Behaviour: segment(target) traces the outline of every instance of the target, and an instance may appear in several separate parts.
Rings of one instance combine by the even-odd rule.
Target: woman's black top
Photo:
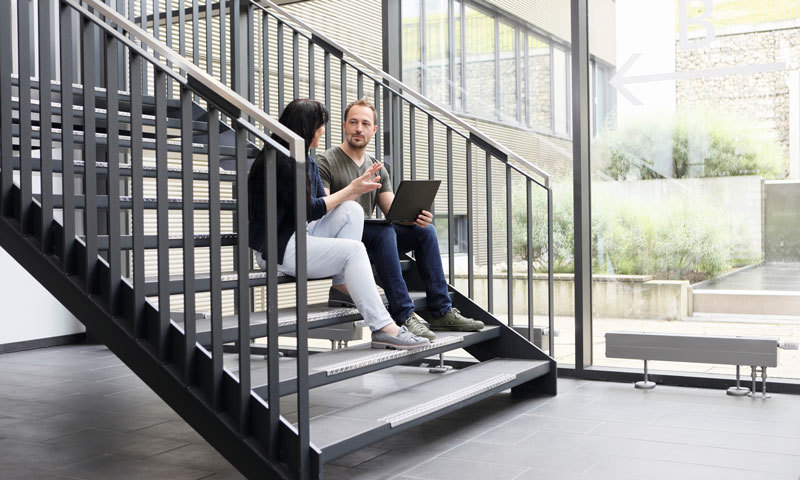
[[[294,201],[295,197],[294,180],[294,160],[278,152],[276,169],[277,183],[277,200],[278,264],[282,264],[287,243],[295,231],[295,216]],[[264,164],[262,155],[252,166],[248,177],[249,199],[249,244],[251,248],[261,253],[263,259],[266,248],[264,190]],[[326,196],[318,171],[318,167],[313,158],[309,155],[306,162],[308,179],[307,183],[309,190],[307,209],[307,221],[317,220],[327,214],[327,207],[322,197]]]

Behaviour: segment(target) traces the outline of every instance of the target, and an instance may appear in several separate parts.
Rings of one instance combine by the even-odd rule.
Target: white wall
[[[46,290],[4,250],[0,248],[0,344],[5,344],[66,335],[84,332],[84,327]]]

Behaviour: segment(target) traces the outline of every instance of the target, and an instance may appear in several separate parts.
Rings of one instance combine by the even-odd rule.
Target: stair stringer
[[[258,437],[242,437],[224,412],[215,411],[206,400],[204,392],[195,385],[186,386],[181,379],[181,372],[176,365],[163,363],[157,358],[152,344],[146,339],[136,339],[122,318],[110,315],[106,308],[107,301],[99,294],[86,294],[83,276],[64,274],[59,257],[43,254],[38,236],[20,234],[18,221],[0,215],[0,246],[6,251],[96,337],[102,341],[115,355],[243,474],[249,478],[263,478],[292,479],[293,475],[286,464],[268,459],[261,443],[252,441]],[[297,444],[290,441],[295,429],[282,418],[281,443],[288,445]],[[107,264],[98,256],[96,277],[107,278]],[[121,297],[133,298],[131,285],[122,281]],[[157,309],[148,302],[145,308],[145,318],[157,317]],[[76,239],[76,258],[85,255],[82,243]],[[33,201],[34,218],[40,214],[40,204]],[[251,394],[251,404],[267,407]],[[18,201],[18,189],[14,187],[14,199]],[[60,230],[60,225],[54,222],[54,230]],[[251,419],[258,418],[258,415],[251,415]],[[227,371],[223,375],[231,377]],[[234,377],[231,381],[238,383]]]

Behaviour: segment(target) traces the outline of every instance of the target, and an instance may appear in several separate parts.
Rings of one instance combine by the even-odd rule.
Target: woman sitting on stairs
[[[410,349],[427,345],[430,340],[414,335],[405,328],[396,325],[383,304],[377,290],[368,256],[361,241],[364,221],[362,207],[354,201],[359,195],[380,188],[379,178],[376,174],[381,165],[377,163],[345,188],[331,195],[326,195],[314,159],[309,153],[310,149],[317,147],[328,120],[328,114],[322,103],[309,99],[296,99],[286,106],[278,121],[304,139],[306,160],[307,220],[307,270],[309,279],[333,277],[333,286],[343,292],[349,293],[372,333],[372,348]],[[277,188],[278,272],[293,276],[296,272],[294,182],[294,161],[278,151],[277,156]],[[251,247],[257,252],[257,261],[262,270],[266,269],[265,253],[266,249],[264,198],[264,165],[266,154],[266,148],[259,153],[250,170],[248,180],[249,234]],[[275,140],[288,147],[288,143],[273,134]]]

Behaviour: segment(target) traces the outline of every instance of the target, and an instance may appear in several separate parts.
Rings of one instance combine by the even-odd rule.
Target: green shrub
[[[593,199],[592,220],[592,244],[593,272],[601,273],[652,275],[664,279],[687,279],[695,281],[717,275],[732,267],[731,255],[733,242],[725,224],[725,215],[716,206],[708,205],[689,196],[678,202],[667,202],[656,207],[635,204],[614,198],[595,195]],[[573,203],[571,185],[557,183],[554,187],[554,270],[558,273],[569,273],[574,271]],[[543,272],[547,270],[547,209],[545,194],[535,194],[532,201],[533,221],[532,262],[536,271]],[[524,187],[518,185],[513,192],[513,249],[516,257],[527,259],[526,207],[526,193]]]
[[[645,115],[630,117],[615,130],[607,131],[595,139],[592,159],[596,174],[615,180],[626,180],[664,178],[711,177],[745,175],[760,175],[766,178],[777,178],[785,174],[787,162],[781,155],[773,134],[748,119],[706,109],[695,109],[674,115],[649,113]]]

